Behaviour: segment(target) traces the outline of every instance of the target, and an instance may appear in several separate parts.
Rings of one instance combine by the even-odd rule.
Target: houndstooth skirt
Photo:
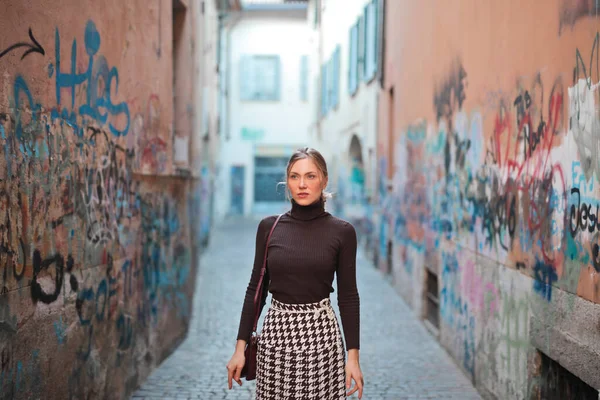
[[[258,337],[256,389],[256,400],[278,400],[299,399],[332,400],[345,399],[345,363],[344,348],[338,323],[329,299],[327,298],[317,303],[299,304],[286,304],[273,299],[264,321],[262,331]]]

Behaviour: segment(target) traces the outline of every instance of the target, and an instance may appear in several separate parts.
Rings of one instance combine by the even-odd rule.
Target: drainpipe
[[[227,32],[227,47],[226,62],[227,66],[226,73],[226,92],[227,96],[226,109],[226,113],[227,117],[225,139],[229,140],[231,136],[231,98],[230,94],[231,84],[231,71],[232,67],[231,54],[231,37],[232,31],[243,16],[242,12],[235,14],[235,15],[231,21],[226,22],[228,31]]]
[[[315,0],[316,4],[318,8],[318,17],[319,21],[318,32],[318,66],[317,64],[318,71],[319,81],[320,83],[322,78],[320,75],[322,70],[321,68],[323,61],[323,32],[322,23],[323,13],[322,0]],[[317,119],[317,137],[319,141],[322,139],[322,130],[321,121],[322,123],[320,103],[324,99],[320,99],[320,95],[321,97],[323,92],[320,87],[317,88],[319,95],[320,100],[317,104],[317,114],[316,112]]]

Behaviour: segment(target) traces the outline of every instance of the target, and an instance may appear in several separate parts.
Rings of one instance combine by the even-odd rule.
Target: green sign
[[[265,133],[263,129],[255,129],[246,127],[242,127],[241,132],[241,138],[244,140],[256,141],[261,139],[263,138]]]

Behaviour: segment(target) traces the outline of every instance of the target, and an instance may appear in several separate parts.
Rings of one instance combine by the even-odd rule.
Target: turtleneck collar
[[[300,220],[311,220],[319,217],[325,214],[324,201],[321,199],[311,204],[303,206],[298,204],[292,199],[291,201],[292,207],[289,213],[292,218]]]

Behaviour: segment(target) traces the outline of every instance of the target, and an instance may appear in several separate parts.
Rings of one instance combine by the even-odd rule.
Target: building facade
[[[322,152],[329,164],[329,189],[334,195],[328,206],[335,215],[348,220],[355,225],[359,238],[365,249],[371,249],[373,207],[377,171],[376,144],[378,120],[378,97],[380,89],[381,5],[378,0],[325,1],[311,0],[309,4],[308,21],[312,31],[311,35],[314,58],[311,71],[311,81],[316,90],[309,128],[311,144]]]
[[[380,246],[381,268],[391,275],[393,284],[468,375],[485,398],[514,399],[534,398],[597,399],[600,380],[594,368],[600,358],[598,258],[598,205],[600,201],[597,146],[598,104],[599,9],[594,2],[557,0],[541,4],[520,1],[482,2],[475,0],[452,2],[389,0],[385,2],[385,32],[383,88],[379,95],[379,125],[377,147],[379,185],[376,232]]]
[[[200,0],[152,1],[62,1],[58,4],[35,0],[26,2],[6,0],[0,18],[0,144],[0,306],[0,399],[57,398],[126,398],[186,336],[191,315],[198,255],[201,169],[205,141],[198,135],[202,120],[203,57],[203,9]]]
[[[219,161],[216,187],[215,218],[220,219],[233,215],[243,215],[275,213],[290,208],[285,197],[285,186],[278,186],[278,182],[285,181],[285,170],[287,161],[295,149],[306,145],[308,137],[306,128],[311,102],[308,89],[309,44],[305,2],[278,2],[249,1],[240,3],[237,8],[229,5],[223,13],[220,42],[220,71],[221,89],[220,110],[221,120]]]

